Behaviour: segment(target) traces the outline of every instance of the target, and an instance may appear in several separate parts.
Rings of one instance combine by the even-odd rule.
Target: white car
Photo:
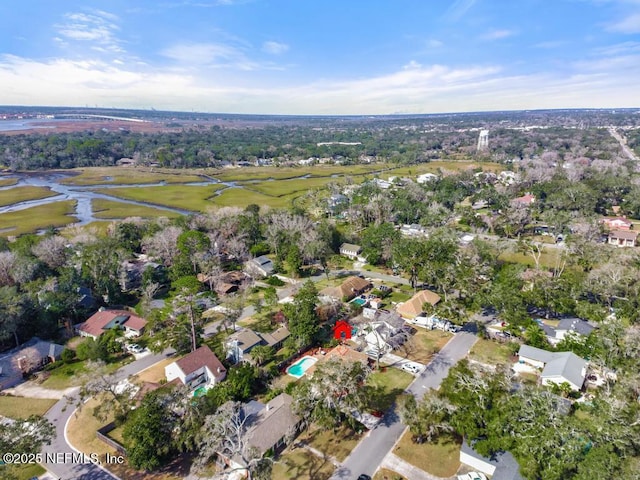
[[[407,363],[405,363],[400,367],[404,370],[408,372],[413,374],[417,374],[420,372],[420,368],[417,366],[413,364]]]
[[[479,472],[471,472],[469,473],[457,476],[457,480],[487,480],[487,478],[483,473]]]
[[[144,348],[137,344],[130,344],[126,346],[127,350],[131,353],[142,353],[144,350]]]

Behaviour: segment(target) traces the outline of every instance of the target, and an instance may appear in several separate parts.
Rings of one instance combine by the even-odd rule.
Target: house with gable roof
[[[542,370],[540,377],[542,385],[548,385],[553,384],[560,385],[564,383],[569,384],[572,390],[579,391],[583,386],[587,373],[587,369],[588,363],[583,359],[579,357],[572,352],[551,352],[527,345],[521,345],[518,353],[519,361]]]
[[[413,297],[396,308],[397,312],[404,318],[412,319],[422,314],[424,310],[424,304],[429,304],[433,306],[440,302],[441,298],[438,294],[429,290],[423,290],[416,293]]]
[[[191,390],[201,387],[209,388],[224,380],[226,376],[226,370],[220,361],[208,346],[204,345],[165,367],[165,375],[168,382],[180,382]]]
[[[140,336],[144,331],[146,324],[146,320],[126,310],[109,310],[102,308],[84,322],[76,326],[76,330],[80,336],[90,337],[95,340],[107,330],[116,329],[123,329],[125,332],[125,336]]]

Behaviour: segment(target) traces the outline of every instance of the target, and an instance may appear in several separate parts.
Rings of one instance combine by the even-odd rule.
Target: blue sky
[[[152,0],[100,0],[86,1],[16,0],[0,2],[0,104],[85,106],[241,113],[305,114],[358,114],[431,113],[512,109],[640,107],[640,0]]]

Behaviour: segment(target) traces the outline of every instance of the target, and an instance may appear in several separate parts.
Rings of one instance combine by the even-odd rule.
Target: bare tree
[[[166,266],[170,266],[173,262],[174,258],[178,255],[179,251],[177,247],[177,240],[182,231],[180,228],[173,226],[169,226],[153,235],[152,237],[148,237],[143,240],[143,248],[146,253],[160,258]]]
[[[59,236],[52,236],[44,239],[33,247],[32,251],[37,258],[48,266],[48,267],[53,269],[61,267],[66,263],[68,256],[67,240],[63,237]]]
[[[0,285],[6,286],[15,284],[12,273],[16,263],[16,256],[13,252],[7,251],[2,251],[0,254]]]

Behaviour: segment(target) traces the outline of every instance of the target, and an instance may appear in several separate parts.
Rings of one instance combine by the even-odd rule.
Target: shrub
[[[74,350],[67,348],[66,348],[62,351],[61,355],[61,359],[65,364],[70,363],[74,360],[76,355]]]
[[[278,286],[278,287],[286,285],[284,284],[286,283],[278,278],[279,277],[272,276],[268,278],[267,278],[265,282],[269,285],[274,286]]]

